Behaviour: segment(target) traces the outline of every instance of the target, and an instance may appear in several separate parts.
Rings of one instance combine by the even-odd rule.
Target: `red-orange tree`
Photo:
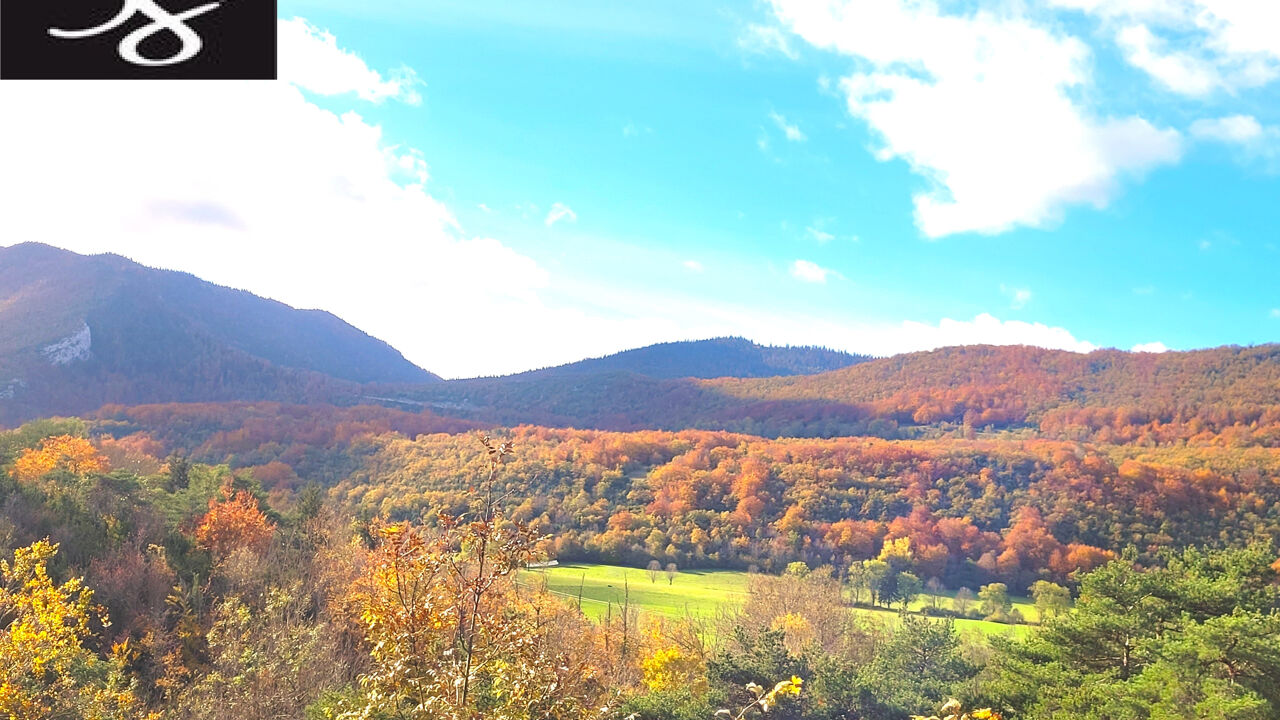
[[[63,470],[78,475],[87,475],[92,473],[105,472],[108,468],[107,461],[87,439],[68,435],[45,438],[37,448],[26,448],[13,464],[12,477],[21,482],[31,483],[56,470]]]
[[[260,509],[256,498],[247,490],[240,490],[232,494],[226,488],[223,500],[211,499],[208,512],[200,519],[195,532],[195,537],[200,546],[208,550],[218,557],[224,557],[239,548],[247,548],[257,552],[263,552],[274,534],[274,525]]]

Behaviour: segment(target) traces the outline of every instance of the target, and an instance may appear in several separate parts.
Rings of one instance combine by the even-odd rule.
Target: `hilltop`
[[[298,309],[242,291],[214,285],[188,274],[148,268],[117,255],[84,256],[33,242],[0,249],[0,422],[48,414],[84,412],[110,402],[134,404],[154,401],[273,400],[298,401],[330,397],[351,384],[375,382],[428,383],[440,378],[408,362],[397,350],[324,311]]]
[[[567,377],[620,372],[627,372],[659,379],[696,378],[707,379],[725,377],[748,378],[806,375],[831,371],[867,361],[870,357],[825,348],[808,346],[764,346],[741,337],[725,337],[702,340],[661,343],[558,366],[505,376],[506,380],[520,380]]]

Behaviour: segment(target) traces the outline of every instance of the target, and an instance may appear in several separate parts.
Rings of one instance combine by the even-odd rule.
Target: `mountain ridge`
[[[1200,414],[1199,421],[1219,426],[1236,423],[1235,417],[1253,417],[1249,422],[1280,420],[1280,344],[1247,347],[1235,346],[1159,354],[1104,350],[1086,354],[1024,346],[962,346],[882,358],[815,375],[761,378],[658,379],[625,372],[515,380],[506,378],[449,382],[405,390],[402,398],[434,410],[502,425],[528,424],[624,431],[643,429],[715,429],[770,436],[829,436],[866,434],[899,437],[915,428],[944,426],[999,429],[1036,428],[1046,419],[1051,423],[1084,423],[1082,432],[1100,432],[1102,418],[1079,419],[1075,410],[1105,408],[1122,416],[1105,421],[1119,427],[1131,424],[1125,418],[1147,417],[1147,423],[1181,424]]]
[[[615,372],[629,372],[659,379],[737,377],[768,377],[813,374],[837,369],[867,361],[870,357],[817,346],[776,346],[762,345],[737,335],[695,340],[685,340],[662,342],[560,365],[504,375],[472,378],[466,380],[522,380]]]
[[[412,364],[391,346],[323,311],[302,310],[240,290],[214,285],[187,273],[150,268],[114,254],[83,255],[37,243],[24,243],[0,249],[0,401],[0,420],[93,410],[104,403],[125,402],[248,400],[313,401],[353,392],[350,387],[369,382],[438,382],[440,378]]]
[[[509,426],[523,424],[619,430],[697,428],[773,436],[879,435],[898,438],[947,428],[1034,429],[1045,427],[1087,435],[1134,431],[1136,417],[1148,425],[1212,427],[1280,427],[1280,345],[1236,346],[1158,354],[1105,349],[1086,354],[1024,346],[960,346],[875,359],[814,347],[769,347],[736,337],[662,343],[560,366],[505,376],[444,381],[407,361],[393,348],[323,311],[301,310],[239,290],[219,287],[190,274],[147,268],[117,255],[85,256],[30,242],[0,249],[0,424],[49,415],[91,412],[104,405],[249,401],[350,405],[368,403],[428,409],[472,422]],[[1258,437],[1256,442],[1280,446],[1280,438]]]

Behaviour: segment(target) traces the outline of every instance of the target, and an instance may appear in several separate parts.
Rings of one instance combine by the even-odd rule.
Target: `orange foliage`
[[[1115,557],[1116,553],[1087,545],[1072,543],[1067,546],[1065,550],[1055,554],[1050,562],[1050,569],[1056,574],[1064,577],[1076,572],[1087,572],[1101,566]]]
[[[195,537],[200,546],[211,551],[216,557],[224,557],[239,548],[247,548],[256,552],[264,551],[274,532],[274,526],[259,508],[257,499],[247,491],[241,490],[222,500],[210,500],[208,512],[201,518],[195,532]]]
[[[64,470],[80,476],[96,473],[105,472],[108,468],[107,461],[90,442],[82,438],[66,435],[45,438],[38,447],[25,449],[14,464],[12,471],[13,477],[21,482],[34,482],[55,470]]]
[[[1001,574],[1008,578],[1016,580],[1019,586],[1027,586],[1037,570],[1049,567],[1050,561],[1054,554],[1062,552],[1063,546],[1049,531],[1039,511],[1028,505],[1020,510],[1015,521],[1006,532],[1003,552],[997,557],[997,566]]]
[[[161,459],[165,455],[163,446],[145,433],[135,433],[119,439],[106,436],[98,439],[98,447],[112,469],[123,469],[141,475],[151,475],[160,472],[162,465]]]

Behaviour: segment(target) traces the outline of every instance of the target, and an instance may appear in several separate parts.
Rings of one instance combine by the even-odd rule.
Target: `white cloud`
[[[1033,294],[1031,290],[1027,288],[1010,287],[1002,284],[1000,287],[1000,292],[1009,297],[1011,310],[1021,310],[1032,300]]]
[[[1130,25],[1116,32],[1116,41],[1130,63],[1149,74],[1152,78],[1174,92],[1186,95],[1198,96],[1207,94],[1214,90],[1221,82],[1214,67],[1203,59],[1189,52],[1166,50],[1167,43],[1156,37],[1146,25]]]
[[[334,113],[318,107],[291,83],[163,83],[32,82],[0,84],[0,158],[0,242],[41,241],[84,253],[118,252],[150,265],[188,271],[220,284],[247,289],[300,307],[326,309],[402,350],[411,361],[449,377],[504,373],[565,362],[664,340],[739,334],[778,344],[819,344],[882,355],[966,343],[1025,344],[1082,351],[1093,348],[1064,329],[979,315],[972,320],[890,323],[812,317],[799,312],[724,305],[663,291],[575,284],[493,238],[469,236],[426,185],[425,158],[412,149],[392,145],[377,124],[355,112]],[[532,220],[545,217],[539,208],[527,203],[515,209]],[[809,263],[824,278],[835,273]]]
[[[531,329],[548,325],[541,298],[550,275],[534,261],[493,239],[466,235],[448,208],[427,191],[424,159],[416,151],[390,144],[379,127],[355,112],[335,113],[317,107],[293,83],[229,82],[103,83],[69,82],[0,83],[0,158],[0,243],[39,241],[86,253],[116,252],[150,265],[188,271],[220,284],[248,289],[299,307],[325,309],[393,344],[421,366],[446,374],[471,374],[498,369],[505,339],[501,333],[476,333],[471,327],[496,317],[516,328],[517,341],[538,341]],[[343,67],[356,57],[325,58],[338,49],[322,35],[307,33],[281,49],[298,54],[298,43],[313,45],[300,54],[318,67]],[[347,82],[354,104],[380,93]],[[373,76],[351,71],[350,78]]]
[[[1161,342],[1150,342],[1134,345],[1130,352],[1139,353],[1153,353],[1157,354],[1162,353],[1169,352],[1169,348]]]
[[[1087,353],[1099,348],[1091,342],[1076,338],[1068,329],[1033,322],[1004,321],[985,313],[966,319],[943,318],[935,322],[906,321],[898,322],[864,320],[846,315],[820,317],[790,310],[733,306],[665,293],[630,290],[611,285],[585,290],[580,293],[604,304],[599,313],[616,317],[605,323],[594,323],[589,316],[577,321],[590,328],[573,333],[567,348],[544,342],[536,345],[558,353],[554,362],[566,362],[664,341],[732,335],[747,337],[762,343],[780,345],[820,345],[858,353],[882,356],[962,345],[1025,345]]]
[[[394,99],[417,106],[422,100],[417,88],[421,83],[416,73],[408,67],[402,67],[392,72],[386,79],[378,72],[368,67],[360,57],[339,47],[335,36],[301,18],[278,21],[280,78],[319,95],[333,96],[353,93],[363,100],[377,102]]]
[[[1280,318],[1280,308],[1275,308],[1270,311],[1270,316],[1273,318]]]
[[[1083,42],[1008,10],[945,15],[934,1],[903,3],[886,0],[771,0],[776,16],[790,30],[814,45],[859,59],[860,68],[841,82],[850,114],[864,121],[879,139],[878,159],[903,159],[932,186],[915,197],[916,222],[926,236],[934,238],[961,232],[999,233],[1019,226],[1044,227],[1057,223],[1066,207],[1081,204],[1104,207],[1117,192],[1122,179],[1180,159],[1182,138],[1176,130],[1157,128],[1142,117],[1097,117],[1081,100],[1091,83],[1091,52]]]
[[[687,260],[682,263],[683,267],[691,272],[702,273],[705,269],[701,262],[694,260]]]
[[[1267,0],[1050,0],[1050,5],[1081,11],[1097,19],[1105,32],[1113,36],[1127,61],[1173,92],[1189,96],[1204,96],[1217,91],[1231,92],[1265,85],[1280,77],[1280,4]]]
[[[798,259],[793,262],[789,273],[795,278],[804,282],[818,284],[825,284],[830,276],[840,277],[840,274],[830,269],[822,267],[810,261]]]
[[[759,54],[777,53],[793,60],[798,58],[798,54],[791,45],[785,34],[777,27],[752,24],[747,26],[738,39],[738,46],[743,50],[750,53]]]
[[[1191,126],[1190,130],[1192,135],[1198,139],[1211,140],[1225,143],[1246,144],[1255,141],[1263,136],[1263,128],[1255,117],[1247,115],[1236,115],[1219,118],[1197,120]]]
[[[636,137],[642,135],[649,135],[653,133],[653,129],[649,126],[639,125],[633,122],[628,122],[623,126],[622,131],[623,136],[629,138]]]
[[[1270,125],[1264,126],[1252,115],[1234,115],[1218,118],[1197,120],[1191,126],[1190,131],[1193,136],[1203,141],[1216,142],[1232,147],[1243,161],[1261,161],[1269,169],[1273,171],[1280,169],[1280,127]]]
[[[821,244],[825,244],[834,239],[834,235],[819,228],[811,226],[806,227],[806,232],[810,238]]]
[[[547,227],[551,227],[558,222],[565,221],[571,223],[575,223],[578,218],[577,214],[568,206],[559,202],[555,202],[552,206],[546,217],[544,222]]]
[[[1085,353],[1098,349],[1096,345],[1076,338],[1066,329],[1043,324],[1018,321],[1002,321],[992,315],[983,313],[970,320],[941,319],[936,325],[911,321],[895,325],[861,327],[856,330],[863,335],[861,340],[849,343],[848,347],[876,355],[886,355],[936,349],[942,347],[979,344],[994,345],[1027,345]]]
[[[770,118],[784,135],[787,140],[791,142],[802,142],[806,140],[806,136],[797,125],[791,123],[782,115],[772,110],[769,115]]]

